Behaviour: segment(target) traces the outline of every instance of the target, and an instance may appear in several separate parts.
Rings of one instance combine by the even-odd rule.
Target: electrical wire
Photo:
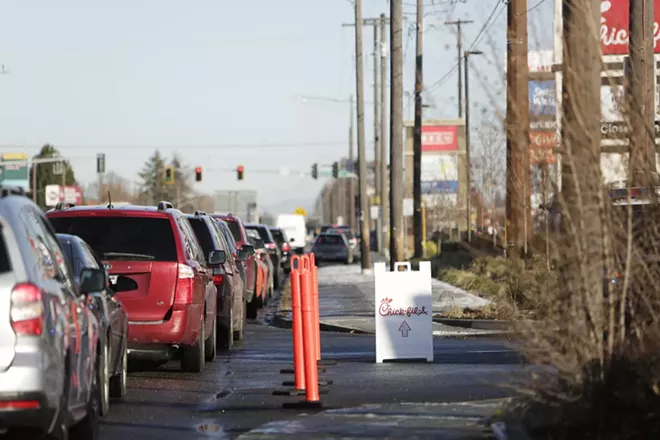
[[[247,148],[252,149],[258,149],[263,148],[267,149],[286,148],[303,148],[333,146],[341,146],[346,144],[346,141],[338,141],[334,142],[303,142],[279,143],[230,144],[202,145],[80,145],[54,144],[58,149],[89,150],[96,150],[98,151],[109,150],[180,150],[185,151],[195,149],[216,150],[241,149]],[[25,144],[17,143],[15,144],[0,144],[0,149],[24,149],[28,148],[35,149],[43,148],[43,144]]]

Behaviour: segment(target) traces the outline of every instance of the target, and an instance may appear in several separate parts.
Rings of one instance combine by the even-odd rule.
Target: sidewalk
[[[319,288],[320,322],[322,330],[331,331],[340,331],[375,334],[374,304],[375,291],[373,274],[362,274],[359,265],[346,265],[344,266],[323,266],[319,268]],[[455,307],[470,307],[475,308],[484,306],[488,301],[468,292],[437,280],[433,280],[433,314],[439,313]],[[433,336],[458,337],[463,337],[493,335],[501,335],[508,332],[497,330],[483,330],[445,325],[438,323],[433,323]],[[276,316],[282,326],[290,326],[291,312]]]
[[[242,440],[261,439],[278,440],[301,434],[310,439],[350,438],[398,438],[471,440],[492,439],[491,429],[487,425],[488,421],[507,400],[499,399],[482,401],[450,403],[407,403],[368,405],[353,408],[328,410],[315,414],[298,417],[292,420],[271,422],[238,437]]]

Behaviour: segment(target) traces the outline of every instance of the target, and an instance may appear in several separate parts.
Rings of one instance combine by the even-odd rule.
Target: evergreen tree
[[[156,150],[152,156],[147,160],[138,176],[142,181],[141,198],[145,203],[155,204],[162,200],[168,200],[170,189],[165,182],[165,170],[166,166],[165,161],[159,150]]]
[[[63,162],[43,163],[32,164],[30,171],[30,182],[32,187],[34,181],[33,176],[36,171],[36,179],[37,203],[40,207],[45,208],[45,187],[48,185],[76,185],[75,174],[68,160]],[[45,144],[40,151],[33,159],[39,159],[61,157],[60,153],[53,145]]]
[[[177,208],[185,212],[192,212],[196,209],[194,201],[195,195],[191,182],[192,176],[190,168],[185,165],[176,153],[169,164],[174,168],[175,184],[171,186],[169,193],[170,195],[169,200],[176,204]]]

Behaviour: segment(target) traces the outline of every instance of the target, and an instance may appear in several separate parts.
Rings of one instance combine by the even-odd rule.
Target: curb
[[[463,319],[449,318],[433,317],[433,322],[443,324],[449,326],[485,330],[500,330],[511,331],[511,321],[495,320],[473,319]]]
[[[320,330],[322,331],[340,333],[363,334],[373,334],[373,333],[352,327],[342,326],[320,322]],[[292,321],[284,316],[280,313],[276,313],[273,320],[272,325],[279,328],[290,329],[292,328]]]

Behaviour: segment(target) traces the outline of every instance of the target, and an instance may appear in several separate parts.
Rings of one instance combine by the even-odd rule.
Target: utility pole
[[[455,25],[457,28],[457,44],[458,58],[457,56],[458,64],[458,117],[459,119],[463,117],[463,100],[462,69],[461,62],[463,58],[462,41],[462,24],[470,24],[474,22],[471,20],[459,20],[453,21],[448,21],[444,23],[447,25]],[[515,0],[510,0],[510,2]]]
[[[529,116],[527,45],[527,0],[510,0],[507,5],[507,99],[506,122],[507,135],[506,218],[506,236],[516,249],[527,251],[527,235],[532,231],[529,222],[531,216],[530,197]]]
[[[374,126],[374,182],[377,205],[380,209],[381,205],[382,194],[380,176],[380,164],[381,160],[380,151],[380,127],[379,114],[380,110],[379,99],[379,44],[378,33],[380,22],[374,22],[373,29],[373,72],[374,78],[373,82]],[[379,212],[375,222],[376,237],[376,247],[378,252],[382,252],[382,234],[378,231],[382,231],[382,209]]]
[[[371,269],[370,246],[370,236],[369,205],[367,195],[367,173],[365,136],[364,123],[364,99],[363,66],[362,26],[358,24],[362,23],[362,0],[354,0],[355,6],[355,24],[356,68],[357,121],[358,145],[359,191],[360,207],[361,211],[360,216],[361,254],[362,272],[367,271]]]
[[[390,190],[390,269],[394,271],[394,263],[404,259],[403,238],[403,141],[402,137],[403,123],[403,76],[402,71],[403,61],[402,44],[403,0],[390,0],[390,35],[391,53],[390,76]]]
[[[564,0],[562,7],[563,25],[563,71],[567,73],[563,79],[562,96],[571,98],[562,100],[561,142],[562,166],[562,241],[559,246],[558,267],[563,290],[585,298],[596,298],[603,295],[603,237],[601,221],[603,197],[600,158],[601,154],[600,109],[601,60],[599,26],[601,0]]]
[[[378,232],[381,238],[381,251],[386,247],[385,238],[388,234],[384,232],[389,224],[389,207],[388,176],[387,165],[388,161],[387,150],[387,91],[386,87],[387,83],[387,56],[386,27],[386,19],[385,14],[381,14],[380,19],[380,38],[381,46],[380,70],[381,78],[380,82],[381,92],[381,97],[380,102],[381,106],[380,149],[380,180],[381,228]]]
[[[473,55],[481,55],[482,51],[467,51],[464,53],[465,75],[465,128],[466,160],[467,174],[466,185],[467,189],[466,210],[467,238],[468,242],[471,242],[472,235],[471,226],[471,173],[471,158],[470,154],[471,150],[470,133],[470,110],[469,87],[469,57]]]
[[[629,0],[629,78],[627,94],[628,98],[631,126],[629,144],[629,157],[630,179],[633,186],[640,186],[644,184],[649,171],[656,172],[655,147],[655,127],[654,53],[654,46],[651,42],[653,33],[654,9],[654,0]]]
[[[350,113],[349,115],[350,119],[349,124],[349,159],[352,168],[350,172],[354,173],[354,122],[354,99],[353,95],[350,95],[349,100]],[[349,178],[349,191],[350,207],[349,211],[350,215],[349,224],[352,232],[356,232],[357,228],[355,198],[355,188],[353,178]]]
[[[422,237],[422,204],[421,181],[421,166],[422,144],[421,140],[422,130],[422,112],[423,106],[422,99],[423,77],[423,0],[417,0],[416,29],[416,56],[415,79],[415,111],[414,126],[413,149],[413,196],[414,210],[413,214],[414,246],[414,254],[415,258],[423,258],[423,241],[426,237]]]

